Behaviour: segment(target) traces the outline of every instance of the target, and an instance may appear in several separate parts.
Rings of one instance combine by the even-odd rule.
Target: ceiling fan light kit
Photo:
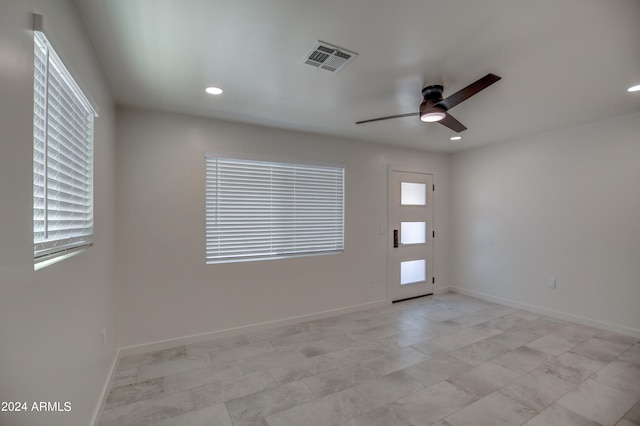
[[[413,116],[419,116],[421,121],[426,122],[438,122],[458,133],[468,129],[447,111],[455,106],[500,80],[502,78],[494,74],[490,73],[478,80],[446,98],[442,97],[443,89],[443,85],[430,85],[422,89],[423,101],[421,104],[419,112],[383,117],[355,122],[361,124],[378,121]]]
[[[441,120],[445,118],[446,117],[446,113],[442,111],[436,110],[432,110],[424,113],[420,116],[420,120],[424,122],[436,122]]]
[[[424,122],[436,122],[442,120],[446,117],[446,110],[435,105],[440,99],[441,101],[442,86],[430,86],[423,89],[422,93],[424,99],[420,106],[420,120]]]

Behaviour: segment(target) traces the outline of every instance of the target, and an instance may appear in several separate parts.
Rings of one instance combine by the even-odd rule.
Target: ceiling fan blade
[[[378,121],[400,118],[420,115],[420,112],[414,112],[416,113],[412,113],[397,115],[366,120],[356,122],[355,124],[361,124]]]
[[[502,78],[492,73],[490,73],[464,88],[435,104],[437,106],[443,107],[448,110],[474,95],[493,84]]]
[[[448,113],[447,113],[444,119],[443,119],[437,122],[447,127],[456,132],[459,133],[467,129],[465,126],[452,116]]]

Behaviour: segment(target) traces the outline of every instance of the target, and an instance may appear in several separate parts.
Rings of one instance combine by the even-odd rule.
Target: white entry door
[[[389,264],[389,294],[392,301],[396,301],[433,293],[434,274],[433,269],[433,247],[434,230],[433,226],[434,210],[434,177],[431,173],[396,170],[389,167],[389,216],[388,232],[389,236],[388,260]]]

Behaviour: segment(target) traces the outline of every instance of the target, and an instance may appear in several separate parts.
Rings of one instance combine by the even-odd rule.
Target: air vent
[[[337,72],[358,56],[358,54],[329,44],[324,42],[319,41],[314,47],[310,54],[306,56],[305,63],[314,67],[332,72]]]

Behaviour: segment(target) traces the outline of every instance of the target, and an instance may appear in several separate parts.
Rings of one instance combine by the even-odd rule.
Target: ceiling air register
[[[342,69],[350,62],[358,56],[358,54],[321,41],[318,41],[311,52],[307,56],[304,63],[314,67],[332,72],[336,72]]]

